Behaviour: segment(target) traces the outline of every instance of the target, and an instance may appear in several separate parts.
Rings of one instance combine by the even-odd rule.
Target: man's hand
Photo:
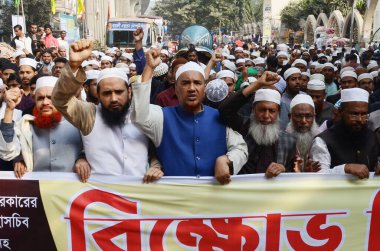
[[[142,42],[142,40],[144,36],[144,32],[142,28],[140,26],[138,29],[133,32],[133,36],[135,41],[135,43],[140,42]]]
[[[268,71],[265,71],[262,75],[258,80],[258,83],[260,87],[271,86],[278,82],[280,80],[280,76],[278,76],[278,74]]]
[[[25,163],[22,161],[18,162],[15,162],[14,165],[14,172],[16,177],[18,178],[22,178],[22,177],[26,172],[26,168],[27,170]]]
[[[86,159],[85,159],[82,158],[77,160],[73,168],[73,172],[77,173],[81,182],[86,183],[91,173],[91,169],[89,164]]]
[[[317,172],[321,170],[321,165],[318,161],[314,161],[310,159],[308,159],[306,164],[304,172]]]
[[[146,58],[146,66],[147,66],[154,70],[161,62],[160,55],[160,50],[156,49],[151,49],[145,54]]]
[[[86,39],[82,39],[70,45],[69,58],[69,63],[72,70],[74,72],[78,69],[79,69],[83,61],[87,60],[88,59],[92,52],[93,46],[93,42],[90,40]]]
[[[218,157],[215,164],[215,177],[218,181],[220,184],[224,185],[230,183],[231,180],[230,175],[229,165],[230,161],[226,155],[224,155],[219,157]]]
[[[268,178],[272,178],[277,176],[281,173],[286,171],[285,167],[281,164],[276,163],[272,162],[267,169],[265,176]]]
[[[22,96],[21,90],[18,88],[13,88],[11,89],[6,91],[5,96],[6,105],[7,109],[14,110],[17,105],[21,102]]]
[[[216,50],[212,55],[211,60],[214,64],[218,62],[221,62],[222,60],[222,55],[219,50]]]
[[[349,173],[359,178],[360,179],[364,179],[369,178],[369,171],[366,165],[360,164],[346,164],[344,169],[346,173]]]
[[[143,180],[144,183],[150,183],[160,179],[164,175],[163,171],[159,168],[155,167],[150,167],[145,174]]]

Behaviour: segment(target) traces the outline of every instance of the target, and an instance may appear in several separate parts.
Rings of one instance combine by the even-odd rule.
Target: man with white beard
[[[286,131],[296,137],[296,160],[294,170],[297,172],[316,172],[320,170],[319,162],[315,162],[309,159],[309,151],[311,147],[314,137],[318,134],[318,128],[317,124],[315,120],[315,109],[313,99],[309,95],[303,94],[297,94],[293,99],[290,104],[290,111],[289,117],[290,121],[288,124]]]
[[[271,178],[277,176],[283,172],[293,171],[293,164],[296,152],[296,142],[293,136],[280,129],[279,120],[279,116],[281,96],[278,91],[270,89],[259,89],[263,87],[272,85],[278,81],[277,74],[266,72],[261,78],[244,89],[234,93],[223,102],[219,108],[221,118],[227,125],[241,133],[245,138],[248,148],[248,160],[239,173],[240,174],[265,173],[266,178]],[[255,95],[250,120],[245,121],[243,117],[237,113],[241,106],[250,101],[252,94],[257,90]]]

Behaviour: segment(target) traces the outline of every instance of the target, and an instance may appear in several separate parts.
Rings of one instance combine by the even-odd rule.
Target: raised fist
[[[154,69],[161,63],[160,54],[160,50],[156,49],[150,49],[146,54],[146,65],[153,69]]]
[[[144,32],[142,28],[140,26],[133,34],[135,42],[139,42],[142,41],[144,34]]]
[[[69,55],[70,61],[70,65],[74,64],[79,67],[83,61],[87,60],[91,54],[92,53],[93,45],[92,40],[82,39],[70,45],[70,50]]]
[[[6,90],[5,99],[7,106],[7,108],[12,109],[12,110],[21,102],[22,96],[21,90],[18,88],[13,88],[7,91]]]

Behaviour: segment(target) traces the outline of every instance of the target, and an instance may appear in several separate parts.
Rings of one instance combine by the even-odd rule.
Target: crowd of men
[[[16,35],[11,44],[16,50],[12,58],[0,59],[1,78],[0,87],[0,170],[13,170],[19,179],[27,172],[47,171],[56,172],[76,172],[82,182],[86,182],[91,174],[143,176],[143,182],[152,182],[164,176],[214,176],[220,184],[229,184],[232,175],[263,173],[268,179],[286,172],[316,172],[330,174],[351,174],[361,179],[369,178],[369,172],[380,173],[380,82],[379,77],[380,51],[370,47],[359,50],[339,47],[334,44],[317,44],[306,49],[297,44],[291,48],[285,44],[259,46],[253,43],[245,43],[241,48],[233,43],[216,45],[208,61],[200,62],[200,54],[194,45],[190,45],[184,57],[180,57],[159,46],[149,49],[142,47],[143,32],[141,28],[134,32],[135,46],[133,53],[127,53],[115,47],[102,52],[94,49],[91,40],[81,40],[68,45],[63,31],[59,40],[53,37],[50,25],[45,25],[43,31],[33,24],[27,36],[20,25],[13,27]]]

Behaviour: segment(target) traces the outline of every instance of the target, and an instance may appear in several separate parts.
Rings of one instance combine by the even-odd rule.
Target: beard
[[[130,103],[127,103],[122,107],[120,111],[111,111],[104,107],[102,103],[101,106],[101,110],[100,108],[101,114],[101,115],[107,125],[111,127],[116,126],[120,126],[124,124],[125,122],[125,118],[128,113],[130,105]]]
[[[318,127],[316,122],[314,118],[314,120],[311,129],[308,131],[303,133],[301,132],[297,132],[294,128],[292,121],[289,122],[286,131],[287,132],[295,136],[296,138],[296,145],[300,155],[302,156],[306,156],[308,154],[314,138],[318,133]]]
[[[250,127],[248,133],[250,135],[251,135],[257,144],[260,145],[268,146],[274,144],[278,139],[280,134],[281,128],[280,130],[279,118],[277,118],[276,122],[272,124],[266,125],[261,124],[257,121],[253,112],[252,112],[251,116],[251,120]]]
[[[62,114],[57,111],[53,111],[53,113],[49,115],[42,114],[38,111],[36,107],[34,107],[33,111],[34,121],[34,125],[42,129],[50,129],[55,127],[59,124],[62,119]]]

